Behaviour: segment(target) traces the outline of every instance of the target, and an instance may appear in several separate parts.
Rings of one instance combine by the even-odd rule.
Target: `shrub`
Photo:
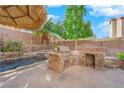
[[[120,60],[124,60],[124,52],[120,52],[117,54],[117,58]]]
[[[3,45],[0,50],[2,51],[0,52],[21,52],[23,50],[22,46],[22,42],[15,41],[11,40],[6,40],[8,41],[4,41],[3,44]]]

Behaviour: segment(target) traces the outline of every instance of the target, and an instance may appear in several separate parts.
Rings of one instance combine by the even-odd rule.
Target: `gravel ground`
[[[76,66],[69,67],[68,69],[64,70],[64,72],[60,73],[55,73],[47,68],[47,63],[43,63],[34,67],[28,68],[20,71],[14,72],[10,74],[2,76],[0,76],[0,87],[7,88],[119,88],[124,87],[124,71],[120,69],[112,69],[98,70],[93,69],[95,68],[87,67],[83,67],[78,65]]]

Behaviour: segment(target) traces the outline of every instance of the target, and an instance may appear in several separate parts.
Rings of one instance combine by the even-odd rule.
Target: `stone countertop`
[[[91,47],[93,48],[89,47],[91,48],[82,48],[77,51],[80,51],[80,53],[84,53],[95,54],[106,54],[107,50],[106,48],[102,47]]]

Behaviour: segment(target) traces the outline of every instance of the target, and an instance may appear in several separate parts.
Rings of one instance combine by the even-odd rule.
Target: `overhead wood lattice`
[[[47,13],[44,7],[45,6],[37,5],[0,5],[0,24],[11,26],[13,26],[17,28],[21,28],[32,29],[39,29],[39,28],[44,22],[47,18]]]

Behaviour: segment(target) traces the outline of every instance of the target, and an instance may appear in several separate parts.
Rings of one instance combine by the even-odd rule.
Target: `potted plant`
[[[120,61],[120,65],[121,69],[123,69],[124,71],[124,52],[119,52],[117,55],[117,57]]]
[[[2,52],[2,49],[4,45],[4,40],[2,39],[0,39],[0,52]]]

